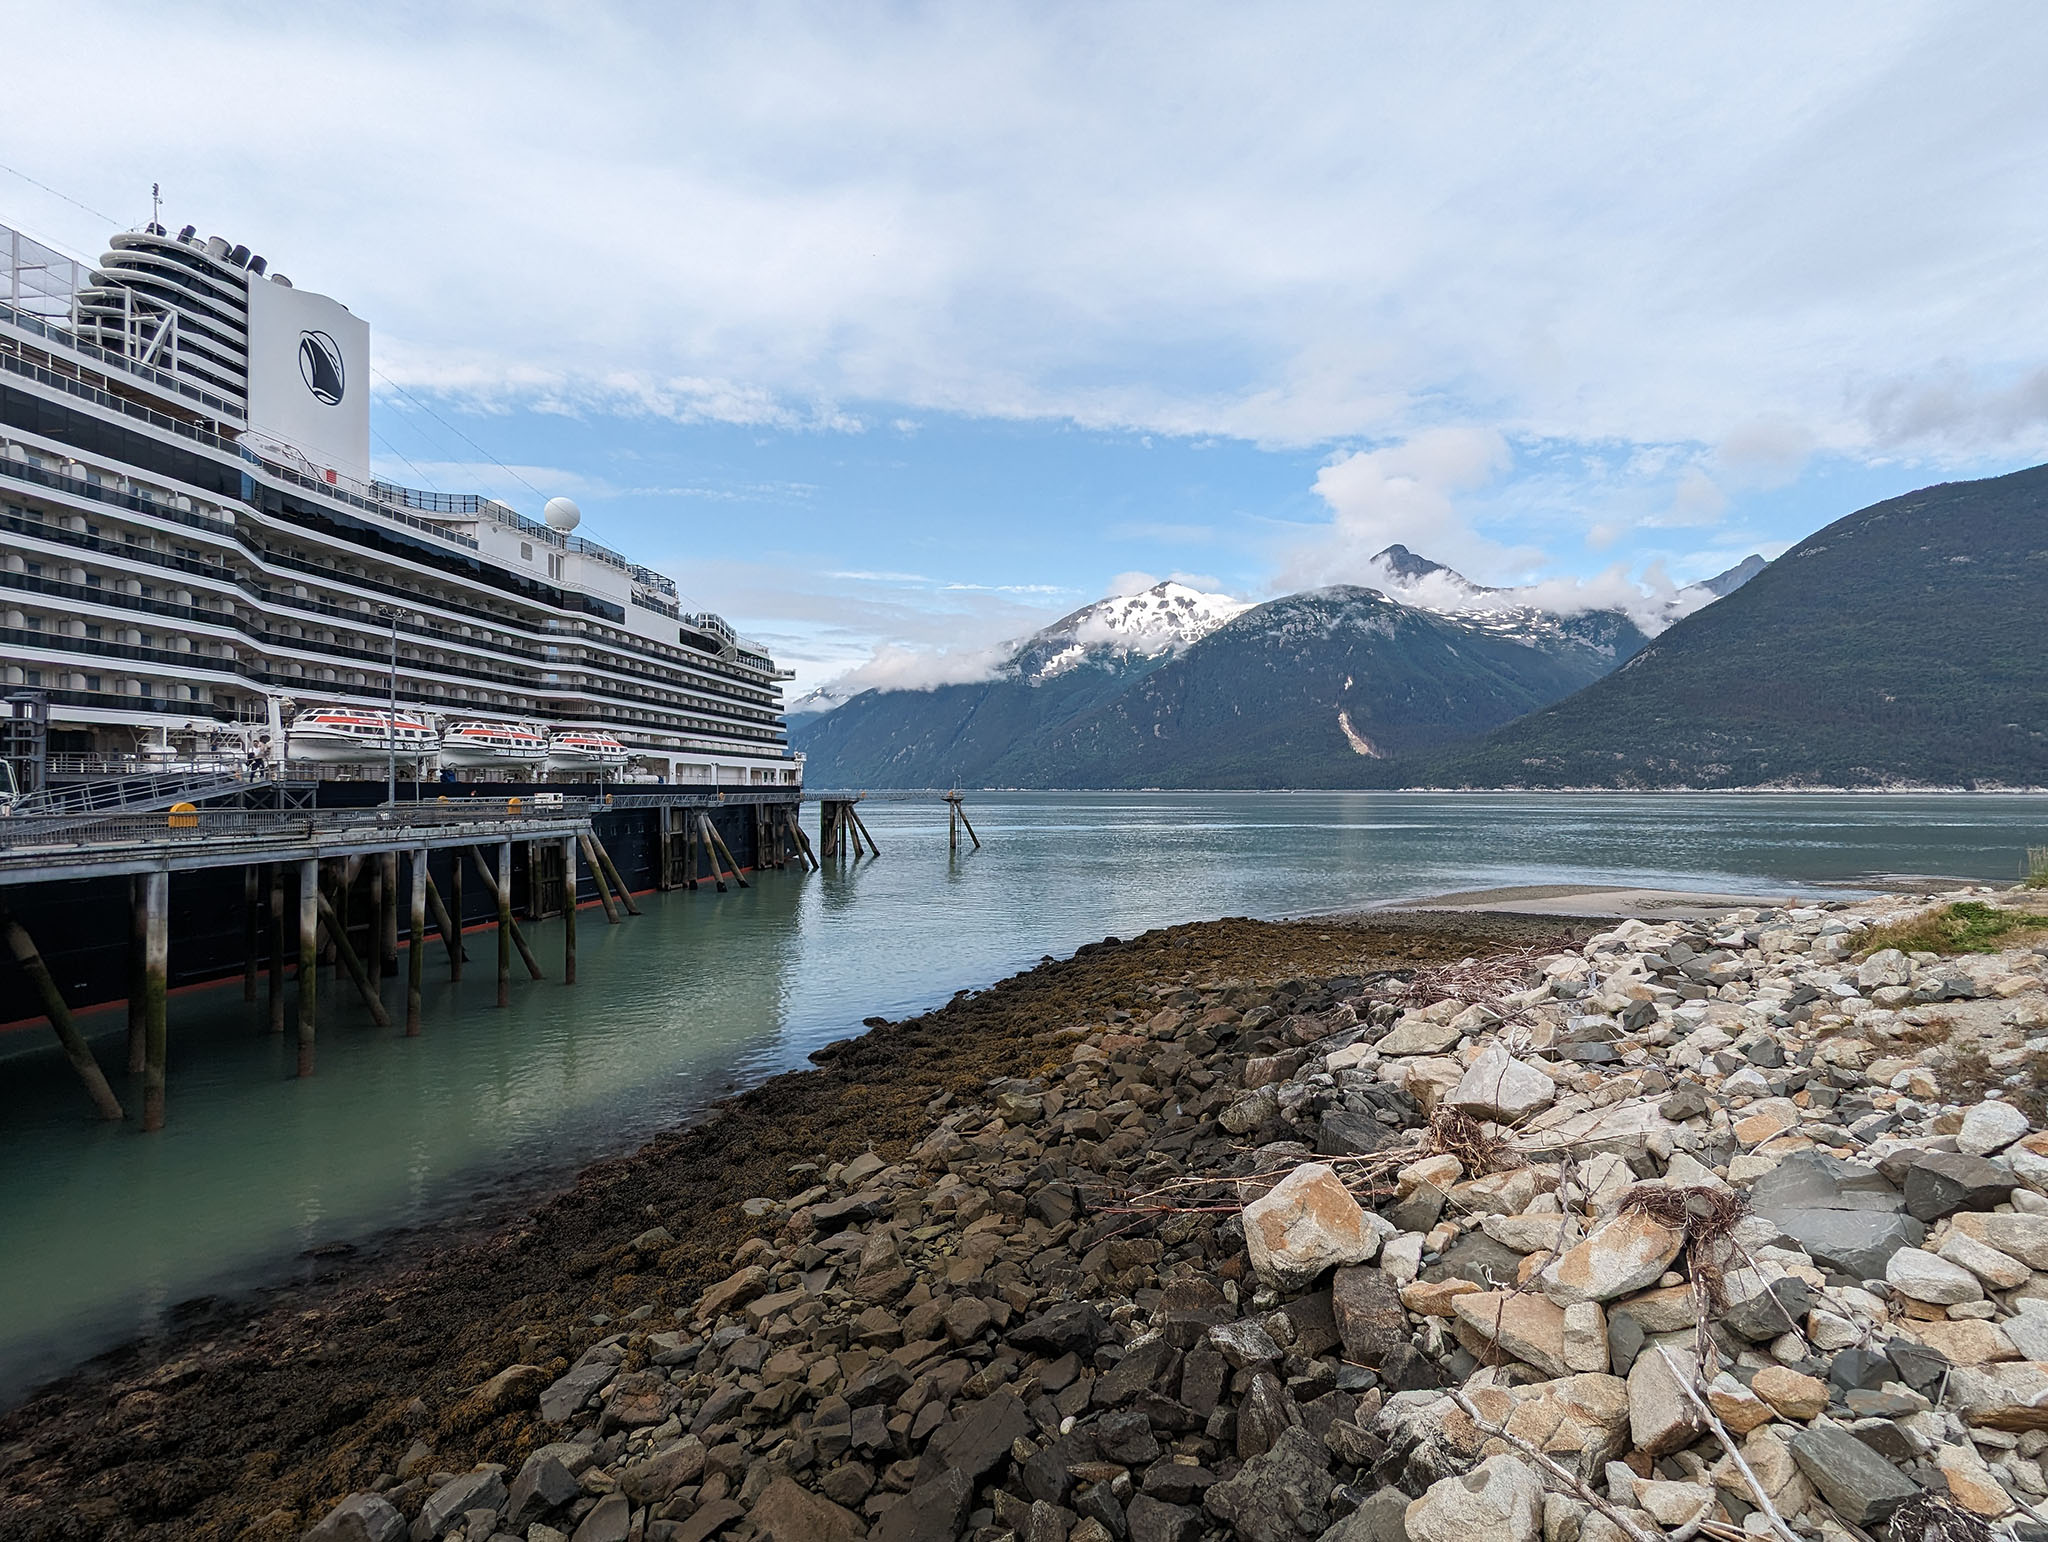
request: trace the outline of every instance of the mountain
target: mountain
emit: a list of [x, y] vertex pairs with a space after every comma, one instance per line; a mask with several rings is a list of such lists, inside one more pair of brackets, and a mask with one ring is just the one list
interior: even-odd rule
[[1305, 592], [1246, 609], [1213, 596], [1159, 595], [1143, 606], [1112, 599], [1078, 612], [1020, 644], [996, 679], [929, 690], [864, 692], [829, 713], [792, 723], [792, 742], [809, 756], [806, 779], [819, 786], [1021, 786], [1038, 787], [1366, 785], [1390, 779], [1395, 758], [1427, 754], [1560, 698], [1614, 668], [1646, 641], [1630, 621], [1609, 611], [1564, 618], [1521, 608], [1463, 614], [1422, 609], [1368, 588], [1344, 586]]
[[1994, 478], [1933, 486], [1864, 508], [1818, 531], [1713, 604], [1675, 623], [1612, 675], [1491, 735], [1483, 744], [1445, 754], [1428, 764], [1421, 779], [1438, 786], [1714, 787], [1921, 784], [1989, 787], [2048, 783], [2048, 465]]
[[1761, 572], [1767, 565], [1766, 558], [1753, 553], [1738, 564], [1715, 576], [1685, 586], [1678, 591], [1679, 597], [1695, 596], [1701, 605], [1726, 597]]

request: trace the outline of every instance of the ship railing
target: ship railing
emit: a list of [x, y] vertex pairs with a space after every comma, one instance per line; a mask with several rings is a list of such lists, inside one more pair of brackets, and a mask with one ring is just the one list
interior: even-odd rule
[[70, 329], [68, 299], [64, 320], [43, 316], [0, 300], [0, 321], [8, 322], [59, 347], [74, 351], [103, 366], [137, 377], [164, 391], [193, 400], [217, 413], [243, 421], [246, 417], [246, 407], [185, 383], [171, 373], [161, 371], [84, 341]]
[[106, 409], [171, 432], [210, 448], [231, 452], [236, 448], [235, 444], [191, 423], [157, 412], [10, 353], [0, 353], [0, 367]]

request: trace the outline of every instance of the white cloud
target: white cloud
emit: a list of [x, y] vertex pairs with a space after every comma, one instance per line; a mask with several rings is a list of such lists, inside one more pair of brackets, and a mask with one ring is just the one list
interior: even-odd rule
[[1512, 455], [1502, 435], [1489, 429], [1446, 427], [1426, 430], [1398, 444], [1344, 455], [1321, 468], [1313, 486], [1332, 514], [1330, 525], [1285, 555], [1279, 582], [1289, 587], [1336, 582], [1370, 582], [1369, 559], [1390, 544], [1403, 544], [1441, 560], [1485, 570], [1511, 555], [1477, 533], [1458, 509], [1458, 496], [1486, 487], [1511, 465]]
[[[1571, 8], [1492, 15], [1469, 8], [1182, 7], [1169, 49], [1145, 7], [1023, 7], [969, 12], [853, 5], [787, 13], [601, 5], [285, 8], [109, 0], [94, 14], [124, 45], [94, 60], [96, 135], [71, 135], [77, 82], [62, 70], [17, 72], [0, 104], [8, 160], [87, 203], [140, 217], [147, 176], [165, 182], [169, 217], [250, 241], [302, 284], [338, 295], [373, 322], [381, 369], [406, 386], [559, 410], [845, 432], [947, 410], [1289, 444], [1404, 439], [1449, 416], [1513, 436], [1723, 446], [1727, 467], [1754, 457], [1756, 421], [1802, 423], [1816, 442], [1951, 454], [2048, 440], [2032, 375], [2048, 316], [2037, 260], [2048, 226], [2034, 171], [2048, 153], [2048, 115], [2036, 81], [2048, 11], [1942, 4]], [[0, 176], [0, 212], [92, 249], [106, 234], [77, 210]], [[46, 5], [9, 18], [9, 46], [22, 58], [63, 58], [76, 46], [72, 14]], [[1926, 383], [1944, 360], [1963, 360], [1971, 390]], [[207, 110], [164, 114], [167, 78]]]
[[866, 690], [932, 690], [941, 686], [974, 683], [993, 678], [1011, 654], [1006, 644], [962, 648], [912, 649], [884, 643], [867, 662], [832, 680], [831, 694], [841, 701]]

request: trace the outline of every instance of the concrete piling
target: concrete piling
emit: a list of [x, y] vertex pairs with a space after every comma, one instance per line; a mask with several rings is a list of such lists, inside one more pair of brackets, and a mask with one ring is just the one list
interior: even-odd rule
[[167, 995], [169, 871], [159, 870], [142, 875], [145, 918], [145, 1057], [142, 1129], [147, 1133], [162, 1129], [164, 1121], [167, 1052]]

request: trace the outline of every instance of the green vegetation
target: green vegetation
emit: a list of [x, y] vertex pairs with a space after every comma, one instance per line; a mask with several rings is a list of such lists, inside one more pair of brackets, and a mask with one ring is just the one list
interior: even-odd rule
[[2042, 617], [2048, 614], [2048, 465], [1996, 478], [1931, 487], [1863, 509], [1824, 528], [1783, 555], [1734, 593], [1671, 627], [1622, 668], [1569, 698], [1415, 769], [1431, 785], [1613, 788], [1932, 785], [1979, 787], [2048, 785], [2048, 671], [2041, 668]]
[[2048, 889], [2048, 846], [2028, 848], [2026, 854], [2026, 870], [2024, 880], [2025, 887], [2033, 889]]
[[2038, 932], [2048, 932], [2048, 915], [1998, 909], [1979, 901], [1964, 901], [1931, 910], [1918, 916], [1868, 930], [1861, 936], [1859, 957], [1887, 948], [1896, 948], [1905, 953], [1928, 952], [1951, 954], [1991, 952]]

